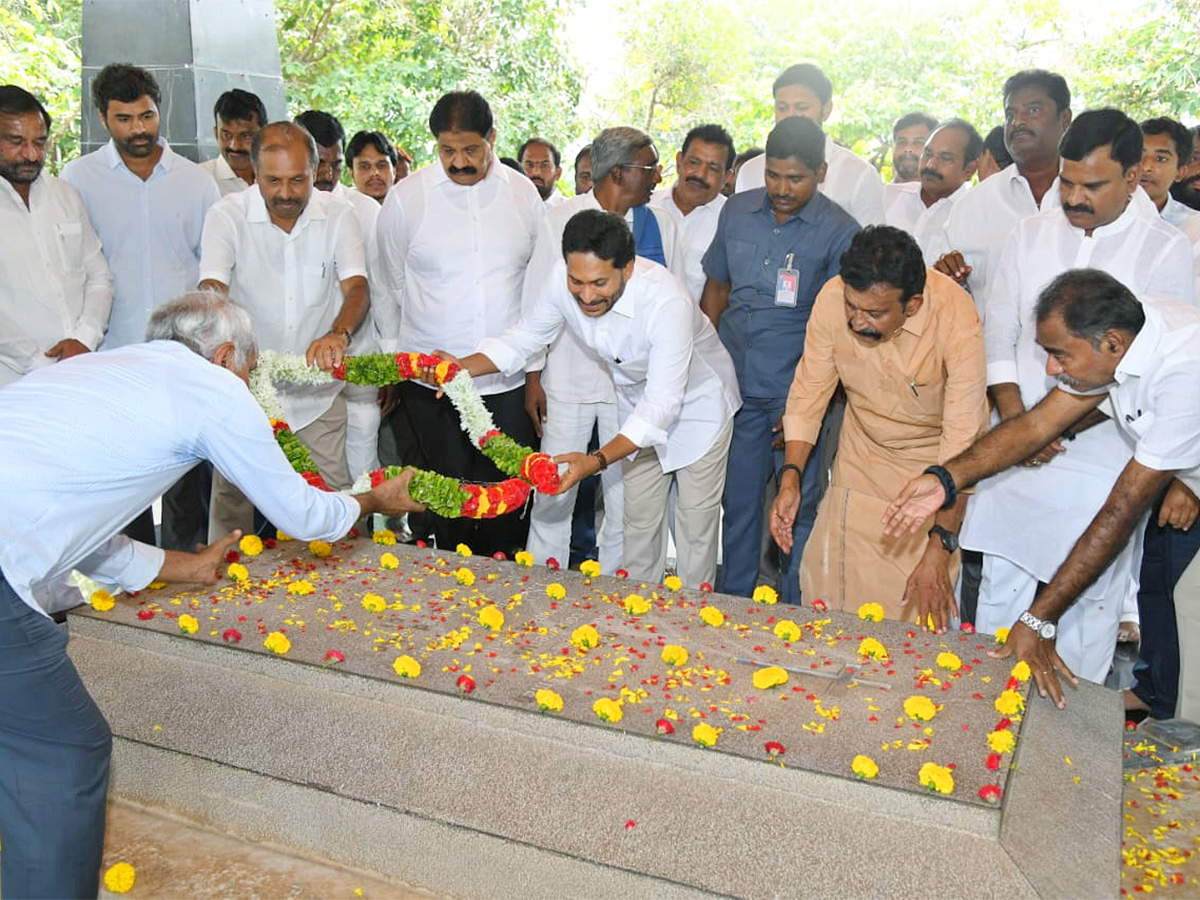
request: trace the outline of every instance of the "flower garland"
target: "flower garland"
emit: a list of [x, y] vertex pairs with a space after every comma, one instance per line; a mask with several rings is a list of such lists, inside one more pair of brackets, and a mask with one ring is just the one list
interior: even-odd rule
[[[430, 355], [412, 353], [367, 355], [347, 358], [330, 373], [309, 367], [302, 356], [263, 351], [251, 376], [251, 392], [270, 419], [276, 440], [294, 469], [313, 486], [329, 491], [306, 448], [286, 423], [275, 384], [318, 385], [340, 380], [355, 384], [381, 387], [418, 377], [425, 368], [432, 368], [440, 385], [459, 414], [463, 429], [471, 440], [509, 479], [493, 485], [465, 484], [456, 479], [415, 468], [409, 494], [439, 516], [448, 517], [491, 518], [519, 508], [526, 501], [532, 488], [549, 495], [557, 492], [559, 481], [557, 467], [548, 455], [532, 451], [499, 431], [468, 373], [455, 364]], [[354, 493], [363, 493], [412, 467], [391, 466], [363, 474], [350, 490]]]

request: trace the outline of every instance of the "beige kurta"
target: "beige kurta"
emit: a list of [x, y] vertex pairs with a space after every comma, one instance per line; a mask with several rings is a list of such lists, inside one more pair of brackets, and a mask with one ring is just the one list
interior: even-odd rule
[[[783, 423], [786, 439], [815, 443], [826, 406], [840, 380], [847, 396], [847, 407], [833, 468], [832, 483], [823, 500], [801, 561], [801, 592], [806, 601], [821, 598], [834, 609], [854, 609], [863, 602], [880, 602], [889, 618], [900, 618], [905, 583], [925, 550], [932, 519], [916, 534], [893, 539], [884, 535], [880, 518], [904, 485], [928, 466], [943, 463], [969, 446], [987, 427], [985, 352], [981, 326], [971, 296], [947, 277], [928, 269], [923, 305], [894, 336], [872, 347], [858, 338], [848, 328], [841, 277], [832, 278], [818, 294], [808, 325], [805, 347], [789, 395]], [[958, 560], [955, 554], [951, 578], [956, 577]]]

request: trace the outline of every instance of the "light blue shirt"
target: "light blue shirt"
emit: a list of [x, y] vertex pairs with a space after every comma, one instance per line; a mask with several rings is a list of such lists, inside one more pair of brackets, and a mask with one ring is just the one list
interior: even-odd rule
[[162, 568], [163, 551], [118, 534], [130, 521], [201, 460], [210, 460], [275, 524], [297, 538], [335, 540], [347, 534], [360, 513], [359, 503], [350, 496], [313, 489], [293, 470], [275, 440], [268, 420], [241, 379], [176, 342], [156, 341], [114, 350], [83, 354], [28, 374], [0, 391], [0, 467], [6, 482], [0, 510], [0, 567], [10, 586], [33, 610], [49, 612], [79, 603], [77, 591], [70, 602], [63, 580], [73, 569], [132, 591], [145, 587]]
[[97, 150], [68, 163], [60, 176], [79, 191], [114, 278], [114, 295], [107, 333], [101, 347], [105, 350], [143, 341], [149, 315], [161, 304], [197, 286], [202, 232], [207, 211], [219, 198], [218, 188], [210, 175], [198, 165], [174, 153], [164, 139], [158, 139], [163, 154], [148, 179], [144, 181], [128, 169], [112, 141]]

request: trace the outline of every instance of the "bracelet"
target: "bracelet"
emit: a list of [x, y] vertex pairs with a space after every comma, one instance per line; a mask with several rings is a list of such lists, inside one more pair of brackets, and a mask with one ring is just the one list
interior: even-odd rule
[[600, 465], [600, 471], [603, 472], [608, 468], [609, 464], [605, 454], [599, 449], [588, 454], [597, 459]]
[[345, 338], [349, 342], [352, 336], [352, 330], [344, 326], [338, 326], [336, 324], [330, 328], [329, 333], [333, 335], [339, 335]]
[[958, 495], [958, 490], [951, 475], [948, 470], [941, 466], [934, 465], [926, 468], [922, 474], [934, 475], [940, 481], [946, 495], [945, 499], [940, 508], [942, 510], [947, 510], [954, 506]]
[[778, 471], [776, 475], [776, 489], [778, 490], [780, 484], [784, 473], [789, 470], [794, 471], [797, 475], [798, 479], [802, 480], [803, 473], [799, 466], [791, 463], [785, 463]]

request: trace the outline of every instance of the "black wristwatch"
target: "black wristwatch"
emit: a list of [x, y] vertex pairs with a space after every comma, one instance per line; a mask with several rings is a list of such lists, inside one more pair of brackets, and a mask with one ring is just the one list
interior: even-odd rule
[[934, 524], [928, 533], [929, 536], [937, 535], [939, 538], [944, 549], [949, 553], [955, 553], [960, 547], [958, 535], [954, 532], [948, 530], [938, 524]]

